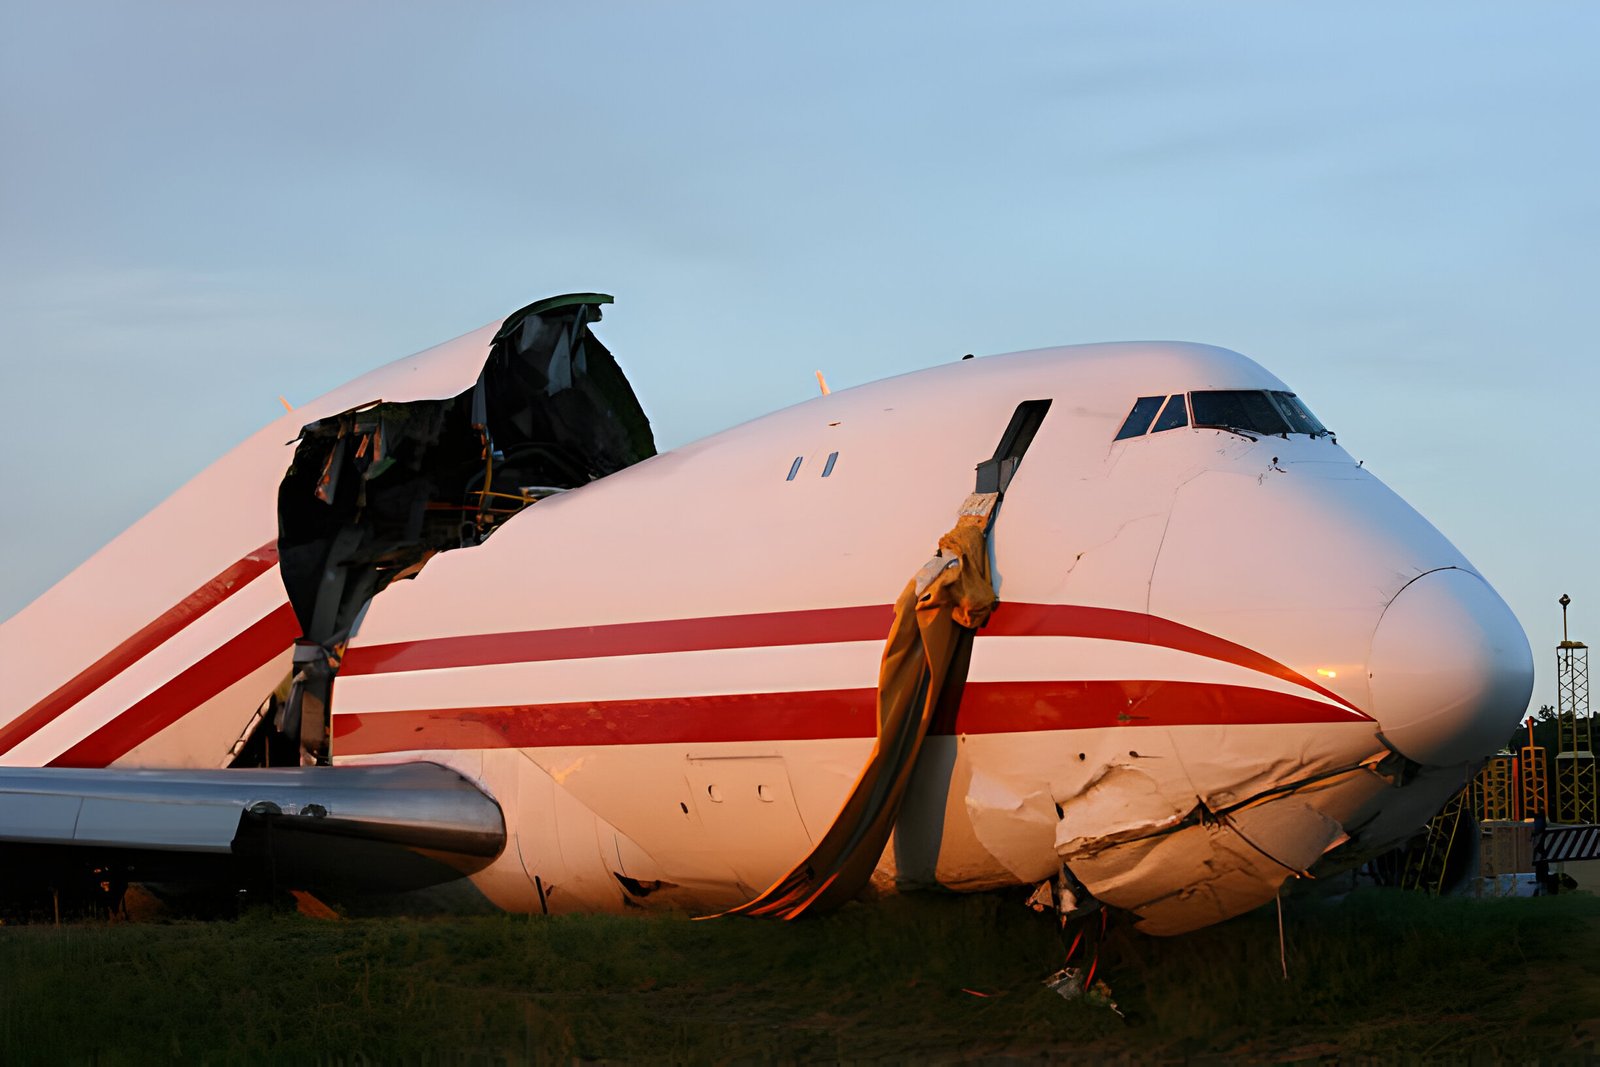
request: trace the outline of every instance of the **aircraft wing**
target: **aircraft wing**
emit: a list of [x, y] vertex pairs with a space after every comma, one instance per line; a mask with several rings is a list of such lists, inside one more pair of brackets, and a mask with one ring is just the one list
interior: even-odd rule
[[131, 881], [192, 881], [335, 892], [402, 891], [451, 881], [487, 866], [505, 847], [505, 824], [499, 804], [460, 774], [436, 763], [414, 762], [388, 765], [217, 770], [0, 768], [0, 871], [46, 871], [66, 863], [114, 868]]

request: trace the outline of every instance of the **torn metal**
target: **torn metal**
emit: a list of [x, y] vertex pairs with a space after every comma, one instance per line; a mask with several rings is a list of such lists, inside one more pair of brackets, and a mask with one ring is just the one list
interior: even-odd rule
[[537, 302], [509, 316], [491, 342], [487, 360], [472, 387], [448, 398], [369, 403], [305, 425], [278, 494], [278, 549], [284, 585], [302, 632], [294, 651], [291, 685], [260, 715], [256, 735], [240, 745], [235, 766], [284, 762], [286, 750], [300, 761], [325, 764], [330, 760], [328, 725], [332, 687], [345, 647], [372, 598], [393, 581], [415, 576], [435, 553], [479, 544], [510, 518], [543, 497], [577, 487], [656, 454], [648, 419], [612, 355], [589, 331], [609, 295], [575, 294]]
[[[1398, 787], [1394, 757], [1384, 753], [1356, 766], [1281, 783], [1231, 807], [1213, 810], [1190, 794], [1193, 806], [1179, 817], [1139, 818], [1164, 809], [1151, 803], [1141, 810], [1136, 802], [1126, 819], [1101, 821], [1097, 833], [1086, 833], [1085, 818], [1075, 816], [1076, 799], [1066, 799], [1055, 851], [1073, 874], [1101, 902], [1134, 913], [1140, 930], [1153, 934], [1179, 934], [1243, 912], [1272, 900], [1285, 880], [1310, 874], [1327, 856], [1352, 842], [1347, 828], [1360, 826], [1360, 813], [1371, 808], [1374, 797]], [[1128, 767], [1098, 777], [1096, 787], [1114, 778], [1134, 797], [1147, 796]], [[1092, 804], [1094, 787], [1084, 797]]]

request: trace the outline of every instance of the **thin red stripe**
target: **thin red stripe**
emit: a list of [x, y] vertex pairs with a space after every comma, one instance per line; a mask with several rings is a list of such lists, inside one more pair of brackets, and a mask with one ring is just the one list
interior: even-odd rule
[[497, 664], [738, 648], [767, 647], [884, 639], [893, 621], [892, 605], [866, 606], [667, 620], [447, 637], [351, 648], [340, 670], [342, 676], [481, 666]]
[[[643, 654], [883, 640], [892, 622], [892, 606], [863, 606], [445, 637], [351, 648], [340, 673], [345, 676]], [[1232, 664], [1301, 686], [1358, 713], [1355, 705], [1289, 667], [1244, 646], [1164, 618], [1123, 610], [1088, 606], [1002, 603], [981, 635], [1095, 638], [1160, 646]]]
[[1299, 685], [1362, 715], [1354, 704], [1289, 667], [1247, 647], [1206, 632], [1161, 617], [1117, 609], [1068, 605], [1008, 604], [996, 611], [989, 626], [981, 633], [1008, 636], [1058, 636], [1096, 638], [1153, 645], [1225, 662]]
[[[812, 692], [751, 694], [335, 715], [335, 750], [340, 756], [438, 749], [475, 749], [677, 743], [764, 742], [875, 736], [875, 690], [869, 688]], [[968, 682], [953, 733], [984, 734], [1128, 726], [1243, 725], [1358, 722], [1341, 709], [1303, 697], [1240, 686], [1165, 681]]]
[[[657, 743], [662, 741], [767, 740], [868, 736], [874, 733], [874, 690], [854, 689], [816, 693], [739, 695], [395, 713], [336, 717], [336, 735], [342, 739], [379, 727], [378, 748], [359, 738], [354, 753], [427, 748], [521, 747]], [[442, 638], [353, 650], [342, 674], [359, 674], [644, 653], [878, 640], [892, 619], [884, 605]], [[1320, 702], [1244, 687], [1178, 682], [972, 683], [954, 729], [969, 733], [1159, 724], [1348, 721]], [[299, 632], [291, 608], [286, 604], [53, 761], [56, 765], [95, 766], [112, 762], [281, 652]], [[1296, 672], [1242, 646], [1168, 620], [1114, 609], [1051, 605], [1008, 604], [986, 633], [1016, 636], [1076, 636], [1153, 644], [1220, 660], [1299, 684], [1363, 717], [1351, 704]]]
[[47, 696], [0, 728], [0, 753], [7, 752], [48, 724], [175, 635], [205, 615], [277, 563], [278, 557], [275, 541], [262, 546], [228, 567]]
[[291, 606], [286, 602], [218, 648], [51, 761], [49, 766], [105, 767], [287, 649], [301, 631]]

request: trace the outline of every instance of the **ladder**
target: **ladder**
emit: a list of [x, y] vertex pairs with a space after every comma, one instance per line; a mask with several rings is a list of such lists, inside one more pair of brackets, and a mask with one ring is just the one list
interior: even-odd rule
[[1468, 790], [1464, 789], [1454, 795], [1428, 824], [1426, 838], [1422, 844], [1408, 851], [1405, 870], [1401, 880], [1401, 887], [1410, 890], [1421, 890], [1437, 897], [1441, 893], [1450, 855], [1458, 837], [1462, 821], [1468, 810]]

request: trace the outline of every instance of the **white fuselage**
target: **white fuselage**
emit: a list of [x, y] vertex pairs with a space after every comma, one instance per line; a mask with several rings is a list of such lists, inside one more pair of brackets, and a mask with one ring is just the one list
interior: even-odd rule
[[[875, 681], [894, 596], [933, 549], [1021, 401], [1053, 402], [992, 525], [991, 555], [1000, 608], [977, 638], [958, 717], [935, 725], [880, 876], [965, 890], [1042, 881], [1064, 863], [1099, 898], [1134, 911], [1153, 933], [1188, 930], [1255, 906], [1333, 849], [1376, 849], [1410, 833], [1460, 784], [1466, 764], [1496, 746], [1522, 712], [1532, 677], [1525, 638], [1501, 600], [1448, 541], [1327, 436], [1258, 437], [1191, 427], [1113, 440], [1136, 397], [1212, 389], [1283, 390], [1285, 385], [1239, 354], [1196, 344], [1088, 345], [963, 361], [818, 398], [670, 452], [531, 507], [478, 548], [444, 554], [373, 601], [336, 682], [333, 725], [336, 761], [434, 760], [459, 769], [501, 802], [511, 843], [474, 882], [497, 905], [520, 910], [616, 909], [635, 904], [714, 908], [746, 900], [789, 869], [827, 827], [873, 747]], [[76, 665], [44, 667], [19, 705], [36, 719], [22, 740], [0, 738], [0, 762], [217, 766], [264, 692], [282, 677], [296, 629], [268, 550], [197, 625], [178, 629], [50, 717], [35, 709], [132, 630], [126, 620]], [[228, 563], [216, 555], [143, 599], [153, 619]], [[273, 532], [252, 511], [231, 542], [270, 550]], [[282, 457], [261, 436], [253, 469], [282, 472]], [[359, 403], [358, 381], [329, 403]]]

